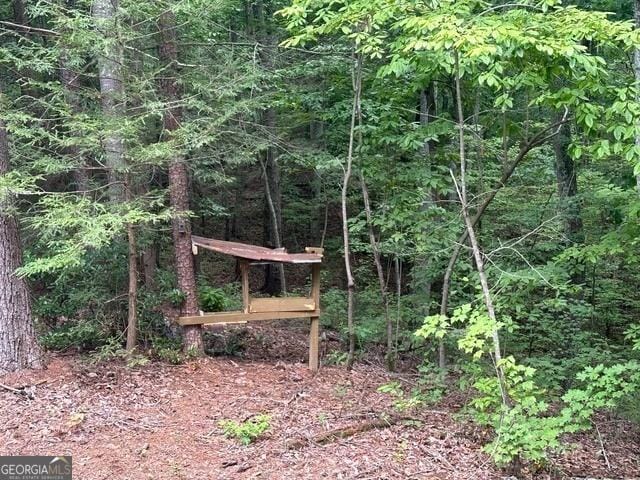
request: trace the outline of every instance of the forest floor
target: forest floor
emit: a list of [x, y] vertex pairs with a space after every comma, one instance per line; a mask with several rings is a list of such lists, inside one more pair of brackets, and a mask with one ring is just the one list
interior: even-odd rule
[[[390, 395], [378, 392], [379, 386], [394, 380], [410, 386], [415, 378], [411, 375], [388, 374], [380, 365], [359, 364], [350, 372], [335, 366], [325, 366], [314, 376], [301, 361], [306, 355], [305, 328], [283, 330], [270, 324], [245, 328], [245, 358], [221, 357], [198, 359], [176, 367], [156, 361], [133, 369], [116, 360], [96, 364], [77, 356], [53, 356], [46, 371], [22, 372], [0, 377], [0, 384], [23, 389], [29, 396], [0, 388], [0, 455], [73, 455], [74, 478], [81, 480], [116, 479], [447, 479], [465, 480], [510, 478], [507, 474], [495, 468], [480, 447], [490, 439], [485, 431], [455, 416], [465, 399], [453, 393], [436, 404], [398, 417]], [[640, 467], [640, 430], [623, 421], [602, 417], [598, 423], [601, 441], [594, 431], [566, 438], [567, 451], [553, 457], [543, 471], [525, 473], [525, 478], [638, 478]], [[223, 419], [244, 420], [262, 412], [271, 416], [271, 429], [248, 447], [224, 436], [218, 423]], [[329, 431], [340, 432], [345, 437], [322, 435]], [[390, 425], [380, 418], [391, 419]]]

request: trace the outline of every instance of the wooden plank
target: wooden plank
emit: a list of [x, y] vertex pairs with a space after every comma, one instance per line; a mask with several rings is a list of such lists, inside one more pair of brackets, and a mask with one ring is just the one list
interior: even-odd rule
[[315, 316], [311, 317], [310, 332], [309, 360], [309, 369], [312, 371], [317, 371], [319, 366], [319, 317]]
[[253, 313], [262, 312], [274, 312], [279, 311], [283, 312], [294, 311], [312, 311], [316, 309], [316, 305], [313, 299], [304, 297], [276, 297], [274, 298], [251, 298], [250, 303], [249, 312]]
[[[309, 347], [309, 369], [312, 371], [317, 371], [319, 366], [319, 316], [311, 317]], [[312, 267], [312, 275], [311, 296], [313, 300], [319, 311], [320, 305], [321, 268], [320, 264], [314, 264]]]
[[245, 260], [240, 260], [240, 267], [242, 288], [243, 310], [244, 313], [249, 313], [250, 303], [249, 280], [249, 263]]
[[218, 327], [222, 326], [223, 327], [229, 325], [244, 325], [248, 323], [246, 320], [240, 320], [236, 321], [218, 322], [210, 325]]
[[322, 254], [316, 253], [306, 253], [290, 254], [284, 248], [278, 249], [274, 249], [235, 242], [224, 241], [192, 235], [192, 243], [200, 247], [220, 253], [230, 255], [236, 257], [250, 260], [276, 262], [299, 263], [318, 263], [322, 262]]
[[320, 302], [320, 290], [321, 276], [320, 274], [321, 270], [321, 266], [318, 264], [314, 264], [312, 267], [312, 278], [311, 293], [311, 297], [319, 308]]
[[179, 317], [177, 323], [181, 325], [187, 325], [210, 324], [239, 322], [299, 318], [317, 317], [321, 314], [317, 309], [313, 311], [277, 312], [268, 312], [246, 313], [240, 311], [208, 313], [200, 316], [193, 316]]

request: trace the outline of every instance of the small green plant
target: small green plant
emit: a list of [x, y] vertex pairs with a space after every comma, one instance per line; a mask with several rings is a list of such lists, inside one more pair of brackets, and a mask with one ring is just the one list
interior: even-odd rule
[[334, 386], [334, 390], [335, 394], [338, 398], [342, 398], [346, 396], [349, 392], [349, 385], [342, 384], [338, 384]]
[[163, 337], [154, 337], [152, 340], [152, 350], [155, 355], [163, 361], [176, 365], [183, 363], [185, 360], [185, 356], [182, 351], [182, 347], [180, 341]]
[[421, 390], [416, 387], [408, 394], [402, 389], [400, 383], [396, 381], [379, 386], [378, 390], [379, 392], [388, 394], [396, 398], [394, 404], [394, 408], [400, 412], [404, 412], [418, 407], [424, 404], [426, 400]]
[[228, 306], [229, 302], [226, 293], [221, 289], [205, 285], [199, 287], [198, 292], [199, 303], [202, 309], [207, 312], [217, 312], [225, 310]]
[[141, 367], [147, 365], [150, 361], [150, 359], [144, 355], [136, 354], [130, 354], [126, 356], [126, 364], [128, 368], [134, 368]]
[[112, 339], [104, 327], [100, 325], [98, 321], [81, 321], [76, 323], [68, 323], [45, 334], [40, 337], [40, 344], [48, 350], [57, 351], [63, 351], [73, 347], [83, 351], [94, 350], [102, 345], [109, 344]]
[[122, 347], [120, 340], [116, 338], [111, 338], [109, 341], [100, 347], [94, 352], [89, 355], [89, 363], [95, 364], [109, 361], [115, 359], [123, 359], [126, 355], [126, 351]]
[[166, 293], [166, 298], [169, 303], [173, 306], [177, 308], [183, 305], [186, 299], [186, 294], [180, 289], [175, 288], [170, 290]]
[[239, 422], [232, 420], [223, 420], [218, 423], [220, 427], [227, 438], [233, 438], [237, 440], [243, 445], [248, 445], [260, 437], [264, 433], [270, 429], [271, 425], [270, 423], [271, 417], [265, 414], [260, 414], [249, 419], [243, 422]]
[[324, 359], [324, 364], [327, 365], [337, 365], [335, 366], [345, 365], [348, 357], [347, 353], [343, 351], [332, 351], [326, 355]]

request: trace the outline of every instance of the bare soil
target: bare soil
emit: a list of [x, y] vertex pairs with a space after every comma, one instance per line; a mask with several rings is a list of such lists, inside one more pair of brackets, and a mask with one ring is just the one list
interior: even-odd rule
[[[472, 424], [455, 417], [465, 399], [455, 393], [432, 406], [398, 416], [390, 396], [377, 391], [379, 386], [395, 379], [410, 387], [415, 377], [388, 373], [377, 364], [358, 364], [351, 373], [337, 366], [324, 366], [315, 376], [304, 365], [306, 339], [303, 328], [283, 330], [280, 326], [262, 325], [243, 329], [247, 349], [244, 358], [230, 357], [203, 358], [177, 367], [158, 362], [131, 369], [118, 360], [95, 365], [77, 356], [52, 357], [47, 370], [15, 373], [0, 378], [2, 384], [16, 388], [26, 387], [27, 396], [0, 388], [0, 455], [73, 455], [74, 477], [81, 480], [122, 479], [437, 479], [471, 480], [509, 478], [508, 474], [496, 468], [481, 450], [489, 435]], [[640, 429], [624, 421], [602, 416], [598, 422], [600, 437], [593, 431], [567, 438], [567, 449], [539, 471], [525, 470], [525, 478], [637, 478], [640, 471]], [[261, 438], [246, 447], [224, 436], [218, 423], [224, 419], [244, 421], [261, 412], [271, 416], [271, 429]], [[345, 428], [350, 435], [327, 438], [323, 433]], [[379, 420], [394, 417], [391, 426]], [[373, 428], [362, 428], [372, 422]]]

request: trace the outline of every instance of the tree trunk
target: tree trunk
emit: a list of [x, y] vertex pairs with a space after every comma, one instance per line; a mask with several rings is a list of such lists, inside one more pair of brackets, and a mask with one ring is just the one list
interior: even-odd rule
[[[40, 368], [43, 364], [42, 353], [37, 343], [31, 312], [30, 297], [26, 282], [14, 274], [15, 270], [21, 265], [21, 248], [17, 221], [10, 211], [12, 199], [0, 197], [0, 375], [5, 373], [23, 368]], [[6, 174], [9, 170], [9, 154], [7, 133], [4, 122], [0, 118], [0, 176]]]
[[[79, 75], [75, 72], [70, 64], [69, 49], [64, 45], [60, 45], [61, 49], [59, 63], [60, 67], [59, 72], [60, 81], [63, 87], [65, 99], [73, 114], [78, 114], [82, 112], [79, 97], [80, 86]], [[73, 145], [67, 147], [65, 153], [71, 157], [77, 162], [78, 166], [73, 172], [74, 178], [75, 188], [83, 193], [89, 191], [89, 176], [85, 160], [81, 155], [77, 146]], [[67, 8], [75, 8], [75, 0], [66, 0], [64, 3]], [[69, 132], [71, 138], [78, 138], [79, 132]]]
[[[175, 265], [179, 288], [186, 297], [181, 309], [181, 314], [185, 316], [197, 315], [199, 310], [198, 305], [194, 264], [192, 256], [191, 231], [191, 223], [187, 215], [189, 210], [189, 186], [187, 166], [182, 155], [176, 152], [175, 156], [171, 159], [169, 169], [169, 182], [170, 204], [174, 212], [172, 223]], [[170, 9], [159, 17], [160, 41], [159, 53], [161, 62], [165, 65], [160, 82], [160, 91], [165, 101], [172, 106], [164, 108], [163, 119], [164, 135], [166, 140], [170, 141], [175, 131], [179, 128], [182, 117], [182, 110], [179, 104], [181, 93], [176, 79], [178, 58], [176, 26], [175, 16]], [[204, 352], [201, 325], [184, 326], [184, 349], [190, 353], [201, 356]]]
[[[75, 115], [81, 112], [81, 108], [79, 103], [78, 94], [80, 88], [79, 77], [68, 65], [69, 60], [67, 50], [62, 50], [60, 57], [60, 80], [63, 86], [66, 100], [71, 110]], [[77, 168], [73, 171], [76, 189], [83, 193], [89, 191], [89, 176], [84, 159], [81, 155], [77, 146], [73, 145], [66, 148], [66, 154], [72, 157], [78, 164]], [[78, 132], [70, 132], [71, 137], [78, 137]]]
[[[126, 351], [131, 352], [136, 348], [137, 342], [137, 303], [138, 273], [136, 239], [134, 224], [129, 223], [127, 226], [128, 252], [128, 274], [129, 278], [128, 293], [128, 315], [127, 328]], [[131, 201], [132, 197], [132, 184], [130, 175], [127, 175], [126, 187], [126, 197], [127, 201]]]
[[144, 284], [148, 289], [153, 290], [156, 284], [155, 281], [156, 273], [158, 265], [158, 246], [155, 242], [145, 247], [141, 253], [142, 265], [144, 280]]
[[564, 228], [566, 237], [569, 243], [579, 243], [583, 241], [582, 232], [582, 222], [580, 212], [580, 206], [577, 199], [577, 174], [573, 160], [570, 156], [568, 151], [571, 140], [571, 132], [569, 124], [566, 123], [560, 126], [559, 133], [554, 138], [553, 143], [555, 158], [555, 170], [557, 183], [558, 197], [558, 201], [564, 223]]
[[[566, 111], [561, 119], [538, 132], [522, 146], [515, 158], [506, 171], [504, 171], [497, 185], [488, 193], [471, 218], [471, 224], [474, 228], [482, 217], [486, 210], [502, 187], [504, 187], [517, 167], [526, 157], [529, 152], [541, 145], [552, 139], [559, 134], [559, 130], [568, 120], [568, 115]], [[469, 231], [465, 228], [457, 240], [445, 271], [442, 290], [440, 306], [440, 314], [446, 316], [448, 311], [448, 305], [451, 279], [453, 271], [461, 250], [464, 244], [468, 239]]]
[[[258, 154], [264, 177], [265, 185], [265, 232], [264, 241], [271, 247], [282, 248], [283, 244], [281, 173], [278, 161], [278, 152], [275, 145], [277, 120], [275, 107], [267, 106], [262, 112], [261, 121], [268, 139], [268, 146]], [[253, 32], [262, 46], [258, 49], [260, 64], [267, 74], [272, 74], [277, 43], [272, 33], [268, 19], [272, 14], [271, 2], [263, 0], [257, 0], [252, 5]], [[286, 293], [286, 286], [284, 264], [267, 264], [265, 272], [265, 278], [263, 290], [271, 295]]]
[[124, 145], [122, 137], [118, 129], [120, 120], [124, 115], [124, 92], [121, 68], [123, 56], [117, 33], [117, 18], [118, 4], [117, 0], [93, 0], [92, 13], [98, 29], [102, 35], [104, 43], [102, 50], [102, 54], [97, 57], [98, 64], [102, 109], [107, 121], [104, 143], [105, 157], [109, 187], [109, 200], [115, 203], [122, 202], [124, 198], [124, 188], [120, 176], [124, 168]]
[[[259, 153], [265, 187], [265, 204], [266, 208], [265, 237], [268, 246], [282, 249], [282, 197], [280, 184], [281, 178], [275, 146], [270, 145], [265, 151]], [[283, 263], [275, 265], [269, 263], [265, 272], [265, 280], [263, 290], [271, 295], [276, 295], [286, 291], [286, 283]], [[274, 108], [270, 107], [263, 112], [263, 123], [271, 137], [275, 135], [276, 117]]]
[[349, 183], [351, 178], [352, 169], [356, 121], [360, 114], [360, 106], [362, 79], [362, 58], [360, 54], [356, 54], [356, 62], [353, 89], [354, 94], [351, 119], [349, 140], [347, 158], [347, 163], [344, 173], [341, 194], [342, 227], [345, 269], [347, 280], [347, 319], [349, 343], [347, 362], [347, 368], [351, 369], [355, 360], [355, 345], [354, 304], [355, 282], [351, 267], [350, 248], [350, 242], [348, 224], [348, 213], [347, 204]]
[[[466, 186], [466, 150], [464, 134], [464, 121], [458, 52], [455, 56], [455, 86], [457, 110], [459, 143], [460, 169], [460, 185], [456, 182], [452, 169], [451, 173], [462, 208], [462, 213], [477, 270], [480, 280], [484, 301], [488, 316], [494, 325], [498, 325], [493, 300], [484, 267], [484, 261], [478, 240], [475, 233], [473, 221], [468, 208]], [[502, 400], [504, 407], [510, 407], [511, 403], [506, 384], [504, 370], [501, 364], [502, 354], [497, 326], [491, 332], [493, 343], [493, 358]]]
[[24, 2], [21, 0], [14, 0], [13, 3], [14, 19], [18, 25], [27, 25], [27, 21]]
[[[102, 111], [107, 121], [104, 145], [108, 180], [109, 202], [116, 204], [132, 199], [130, 182], [126, 182], [126, 192], [123, 178], [126, 165], [124, 142], [118, 129], [125, 116], [124, 101], [124, 87], [121, 68], [124, 59], [122, 49], [119, 44], [117, 19], [118, 5], [117, 0], [94, 0], [92, 10], [93, 16], [104, 39], [103, 54], [98, 56], [98, 64]], [[127, 340], [126, 347], [129, 351], [135, 348], [137, 337], [137, 255], [134, 225], [128, 224], [127, 229], [129, 266]]]
[[368, 234], [378, 278], [380, 291], [384, 309], [386, 332], [386, 348], [385, 363], [388, 370], [395, 371], [396, 353], [394, 346], [394, 339], [393, 322], [389, 313], [389, 303], [387, 287], [378, 243], [376, 239], [373, 227], [372, 216], [368, 189], [362, 172], [360, 170], [360, 180], [368, 229]]
[[[432, 81], [428, 86], [420, 91], [420, 100], [419, 121], [422, 126], [428, 126], [435, 111], [435, 90]], [[416, 267], [420, 272], [420, 276], [424, 285], [422, 289], [425, 299], [425, 316], [430, 316], [430, 309], [432, 285], [431, 279], [427, 279], [431, 268], [431, 261], [428, 255], [421, 259]], [[428, 171], [430, 174], [432, 160], [431, 158], [434, 147], [432, 140], [426, 140], [423, 145], [423, 153]], [[443, 339], [438, 339], [438, 362], [439, 368], [446, 369], [446, 355], [444, 341]], [[430, 191], [425, 194], [422, 205], [422, 209], [427, 210], [433, 206], [434, 202], [434, 193]]]

